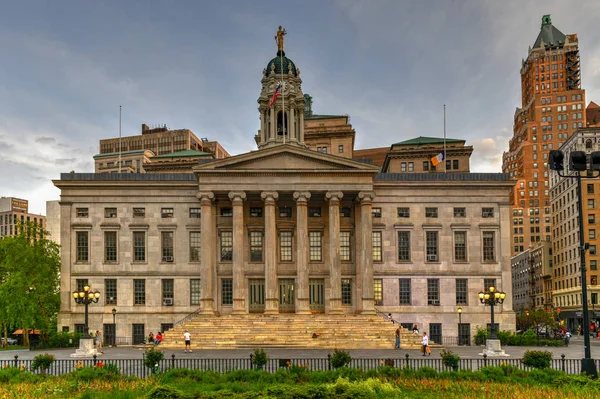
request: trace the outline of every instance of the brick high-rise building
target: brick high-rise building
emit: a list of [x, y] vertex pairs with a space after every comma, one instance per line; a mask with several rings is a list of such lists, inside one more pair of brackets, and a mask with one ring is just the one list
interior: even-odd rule
[[550, 150], [557, 149], [579, 128], [586, 126], [585, 93], [580, 84], [580, 64], [577, 34], [564, 34], [552, 25], [550, 15], [543, 15], [540, 32], [533, 46], [529, 48], [527, 58], [522, 60], [521, 73], [522, 105], [516, 109], [514, 117], [514, 134], [509, 143], [509, 150], [503, 154], [503, 172], [508, 173], [512, 179], [517, 180], [512, 196], [512, 254], [515, 255], [527, 249], [532, 243], [551, 239], [551, 219], [548, 156]]

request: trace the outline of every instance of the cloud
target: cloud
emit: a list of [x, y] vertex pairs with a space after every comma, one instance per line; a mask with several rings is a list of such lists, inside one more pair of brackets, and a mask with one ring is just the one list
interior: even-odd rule
[[46, 144], [54, 144], [56, 141], [56, 139], [52, 137], [39, 137], [35, 139], [36, 144], [37, 143]]
[[57, 165], [65, 165], [72, 164], [76, 162], [77, 162], [77, 158], [69, 158], [67, 159], [57, 159], [53, 162]]

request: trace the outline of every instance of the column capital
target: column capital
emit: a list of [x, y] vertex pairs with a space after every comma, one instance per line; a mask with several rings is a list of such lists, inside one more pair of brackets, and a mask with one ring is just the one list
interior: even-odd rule
[[299, 204], [306, 204], [311, 197], [311, 193], [307, 191], [303, 191], [305, 192], [294, 192], [293, 195], [294, 200]]
[[246, 199], [246, 193], [243, 191], [231, 191], [233, 192], [229, 192], [228, 195], [229, 198], [234, 204], [239, 203], [240, 203]]
[[277, 191], [265, 191], [261, 193], [261, 198], [266, 202], [274, 202], [278, 199], [279, 195]]
[[198, 192], [196, 195], [196, 196], [200, 201], [201, 202], [206, 202], [206, 201], [210, 204], [214, 200], [215, 196], [213, 192], [209, 191], [207, 192]]
[[362, 191], [358, 193], [358, 199], [361, 204], [370, 204], [375, 197], [376, 196], [374, 191]]
[[328, 191], [325, 196], [327, 200], [331, 202], [335, 202], [340, 201], [343, 197], [343, 192], [339, 191]]

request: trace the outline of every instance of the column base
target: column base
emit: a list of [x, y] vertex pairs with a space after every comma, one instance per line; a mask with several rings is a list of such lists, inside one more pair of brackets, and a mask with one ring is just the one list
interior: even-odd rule
[[296, 309], [295, 313], [299, 315], [307, 315], [312, 314], [310, 307], [309, 300], [307, 299], [297, 299], [296, 304]]
[[211, 299], [201, 299], [200, 304], [200, 310], [198, 313], [201, 315], [214, 315], [215, 313], [213, 306], [213, 300]]
[[279, 300], [277, 299], [265, 299], [265, 309], [263, 313], [263, 314], [268, 315], [274, 315], [279, 314], [279, 307], [278, 309]]
[[246, 312], [245, 303], [245, 299], [238, 299], [234, 298], [233, 301], [233, 308], [231, 314], [234, 315], [242, 315], [248, 313]]
[[501, 341], [497, 339], [490, 339], [486, 340], [486, 347], [480, 355], [486, 355], [489, 357], [504, 357], [511, 356], [506, 354], [504, 350], [501, 349]]
[[362, 302], [362, 309], [360, 310], [360, 314], [365, 315], [376, 315], [376, 313], [374, 305], [374, 300], [372, 299], [364, 299], [363, 297]]

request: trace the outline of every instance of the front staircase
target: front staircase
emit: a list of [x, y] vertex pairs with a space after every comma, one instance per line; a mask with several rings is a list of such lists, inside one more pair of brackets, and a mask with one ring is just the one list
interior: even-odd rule
[[[192, 349], [226, 349], [268, 347], [277, 348], [327, 348], [350, 349], [393, 349], [395, 340], [395, 330], [397, 326], [379, 316], [314, 314], [310, 315], [282, 314], [276, 315], [248, 314], [244, 315], [205, 316], [197, 315], [167, 331], [164, 335], [162, 346], [168, 349], [182, 349], [184, 345], [183, 333], [188, 330], [191, 335]], [[402, 328], [401, 333], [401, 347], [407, 349], [420, 349], [420, 337]]]

